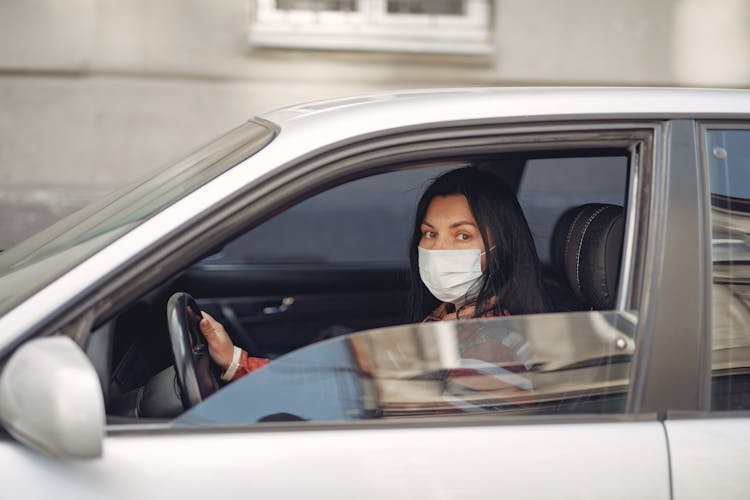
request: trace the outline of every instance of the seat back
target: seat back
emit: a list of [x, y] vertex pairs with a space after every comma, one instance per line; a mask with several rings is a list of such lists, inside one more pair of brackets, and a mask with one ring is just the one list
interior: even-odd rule
[[554, 230], [551, 247], [552, 255], [552, 263], [585, 309], [613, 309], [617, 291], [624, 232], [624, 212], [622, 207], [616, 205], [597, 203], [592, 203], [570, 208], [559, 219]]

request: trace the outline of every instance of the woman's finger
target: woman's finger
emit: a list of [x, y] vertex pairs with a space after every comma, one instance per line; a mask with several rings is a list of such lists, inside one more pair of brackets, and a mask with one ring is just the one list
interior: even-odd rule
[[199, 326], [202, 332], [207, 339], [211, 338], [220, 339], [228, 335], [222, 325], [207, 313], [202, 311], [203, 319], [199, 322]]
[[209, 352], [214, 362], [224, 369], [231, 363], [234, 347], [232, 342], [228, 334], [222, 325], [207, 313], [202, 311], [203, 319], [199, 322], [199, 326], [209, 346]]

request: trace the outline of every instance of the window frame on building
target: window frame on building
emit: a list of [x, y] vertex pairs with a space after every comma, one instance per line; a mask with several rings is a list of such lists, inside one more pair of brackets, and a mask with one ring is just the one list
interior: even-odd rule
[[248, 37], [250, 45], [255, 48], [273, 48], [327, 50], [419, 53], [474, 55], [488, 55], [493, 52], [492, 21], [492, 0], [464, 0], [463, 14], [451, 15], [405, 13], [388, 13], [388, 0], [359, 0], [355, 2], [353, 11], [344, 10], [284, 9], [277, 7], [277, 0], [255, 0], [251, 5], [251, 16]]

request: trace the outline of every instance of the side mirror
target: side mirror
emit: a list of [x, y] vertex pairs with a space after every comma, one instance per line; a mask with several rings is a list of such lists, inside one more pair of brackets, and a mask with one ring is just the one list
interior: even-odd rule
[[98, 377], [91, 363], [80, 348], [68, 337], [48, 337], [30, 341], [21, 346], [9, 359], [0, 377], [0, 420], [7, 431], [20, 442], [57, 458], [89, 459], [101, 457], [105, 422], [104, 401]]

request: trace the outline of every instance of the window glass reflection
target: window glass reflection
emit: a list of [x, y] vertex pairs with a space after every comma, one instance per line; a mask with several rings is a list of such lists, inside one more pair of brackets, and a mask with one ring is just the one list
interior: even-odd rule
[[180, 417], [175, 425], [214, 423], [244, 423], [279, 420], [329, 421], [478, 414], [535, 415], [583, 413], [615, 413], [624, 412], [636, 326], [636, 315], [611, 312], [573, 313], [537, 315], [398, 326], [339, 337], [291, 353], [230, 385]]
[[706, 135], [706, 148], [711, 197], [713, 286], [712, 291], [712, 408], [716, 410], [750, 409], [750, 178], [750, 130], [709, 130]]

